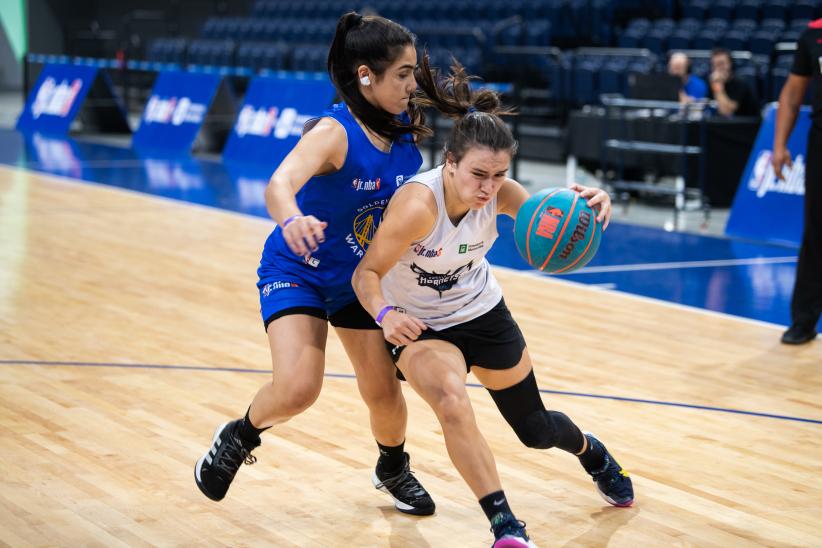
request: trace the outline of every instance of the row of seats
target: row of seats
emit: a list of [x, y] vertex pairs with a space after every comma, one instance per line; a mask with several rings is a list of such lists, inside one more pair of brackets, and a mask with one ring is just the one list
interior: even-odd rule
[[702, 20], [717, 18], [728, 20], [735, 19], [751, 19], [756, 20], [772, 18], [786, 20], [800, 19], [811, 20], [822, 16], [822, 2], [818, 0], [687, 0], [682, 7], [681, 14], [683, 18], [691, 18]]
[[678, 22], [667, 20], [660, 20], [653, 22], [640, 18], [631, 22], [624, 32], [620, 34], [617, 43], [619, 47], [635, 48], [640, 47], [659, 53], [672, 49], [711, 49], [718, 46], [737, 51], [750, 51], [755, 54], [770, 55], [775, 45], [780, 42], [795, 42], [808, 24], [808, 20], [796, 20], [787, 25], [781, 19], [768, 19], [758, 22], [748, 19], [736, 20], [730, 23], [722, 19], [711, 19], [701, 22], [694, 19], [684, 19]]
[[[601, 93], [628, 93], [628, 78], [630, 74], [665, 70], [667, 55], [642, 54], [634, 55], [584, 54], [568, 51], [557, 57], [540, 54], [515, 56], [520, 67], [512, 66], [512, 57], [495, 53], [485, 58], [479, 48], [438, 48], [428, 51], [433, 66], [444, 68], [450, 65], [453, 55], [473, 74], [484, 74], [486, 69], [501, 77], [519, 76], [514, 73], [518, 70], [530, 72], [537, 82], [548, 86], [553, 99], [558, 102], [576, 105], [597, 103]], [[153, 43], [150, 54], [150, 60], [188, 64], [244, 67], [257, 71], [264, 69], [325, 72], [327, 53], [326, 46], [295, 46], [254, 42], [236, 45], [230, 41], [193, 40], [188, 46], [183, 39], [163, 39]], [[768, 56], [756, 56], [738, 61], [737, 76], [747, 81], [761, 100], [774, 100], [788, 74], [792, 57], [788, 55], [777, 56], [772, 65]], [[708, 80], [710, 68], [708, 58], [695, 58], [692, 64], [693, 73]]]
[[[606, 44], [610, 41], [614, 15], [619, 5], [619, 0], [457, 0], [453, 2], [442, 2], [435, 0], [412, 0], [405, 2], [396, 2], [392, 0], [376, 0], [357, 5], [344, 1], [322, 1], [312, 0], [298, 3], [279, 0], [260, 0], [255, 5], [249, 20], [298, 20], [304, 23], [322, 22], [332, 34], [337, 18], [343, 13], [352, 9], [377, 13], [416, 30], [412, 23], [421, 20], [430, 20], [448, 23], [460, 27], [478, 27], [486, 33], [500, 23], [516, 17], [524, 21], [545, 23], [555, 30], [557, 38], [577, 40], [581, 42]], [[233, 36], [230, 29], [227, 35], [214, 35], [209, 28], [205, 37], [220, 38], [247, 38], [244, 30], [236, 31], [243, 35]], [[228, 23], [233, 25], [246, 23]]]
[[[253, 42], [236, 43], [230, 40], [216, 40], [200, 39], [189, 42], [181, 38], [155, 40], [148, 49], [148, 60], [186, 65], [231, 66], [245, 67], [255, 71], [264, 69], [324, 72], [326, 68], [328, 49], [326, 45], [306, 45], [290, 46], [285, 43]], [[429, 50], [432, 65], [445, 67], [450, 66], [452, 55], [461, 61], [471, 73], [476, 74], [483, 69], [483, 52], [478, 48], [433, 48]]]

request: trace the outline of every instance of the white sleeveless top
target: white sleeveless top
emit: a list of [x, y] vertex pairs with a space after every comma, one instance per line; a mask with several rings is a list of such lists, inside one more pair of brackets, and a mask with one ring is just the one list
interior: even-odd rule
[[436, 223], [427, 237], [412, 244], [381, 281], [382, 289], [388, 303], [405, 308], [408, 313], [419, 318], [430, 328], [440, 330], [460, 324], [481, 316], [498, 304], [502, 297], [502, 291], [492, 274], [485, 256], [498, 236], [496, 227], [497, 203], [496, 195], [480, 210], [470, 210], [455, 227], [448, 216], [445, 206], [442, 171], [441, 166], [415, 176], [406, 184], [419, 183], [429, 188], [435, 196], [438, 211]]

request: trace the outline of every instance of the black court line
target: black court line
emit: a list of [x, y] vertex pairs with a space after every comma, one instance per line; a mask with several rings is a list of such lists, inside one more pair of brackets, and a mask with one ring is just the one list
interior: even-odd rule
[[[656, 400], [587, 393], [544, 389], [540, 389], [541, 393], [548, 394], [599, 399], [700, 410], [735, 414], [765, 418], [822, 425], [822, 420], [720, 407]], [[181, 370], [192, 371], [270, 374], [270, 370], [223, 367], [193, 366], [185, 365], [141, 364], [108, 363], [102, 362], [48, 361], [19, 360], [0, 360], [0, 365], [24, 365], [47, 366], [82, 367], [94, 367], [136, 369]], [[335, 378], [355, 379], [355, 374], [325, 373], [324, 377]], [[466, 382], [466, 386], [474, 388], [485, 388], [480, 384]]]

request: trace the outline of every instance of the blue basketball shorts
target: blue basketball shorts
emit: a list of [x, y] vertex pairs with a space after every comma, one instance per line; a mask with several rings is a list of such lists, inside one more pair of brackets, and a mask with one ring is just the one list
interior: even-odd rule
[[374, 320], [360, 304], [350, 283], [350, 272], [334, 278], [343, 283], [324, 284], [320, 278], [304, 271], [299, 264], [283, 259], [280, 263], [264, 262], [259, 267], [257, 285], [259, 292], [261, 316], [266, 330], [271, 322], [286, 315], [304, 314], [327, 320], [334, 326], [355, 329], [379, 329]]

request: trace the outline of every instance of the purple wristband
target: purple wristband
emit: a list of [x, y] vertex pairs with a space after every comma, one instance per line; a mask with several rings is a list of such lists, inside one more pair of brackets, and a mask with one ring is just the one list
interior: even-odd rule
[[387, 305], [381, 309], [376, 318], [375, 321], [378, 326], [382, 327], [382, 322], [386, 314], [390, 311], [396, 309], [396, 307], [392, 305]]
[[297, 218], [302, 216], [299, 214], [295, 214], [297, 215], [293, 215], [285, 220], [281, 226], [282, 229], [286, 228], [287, 226]]

